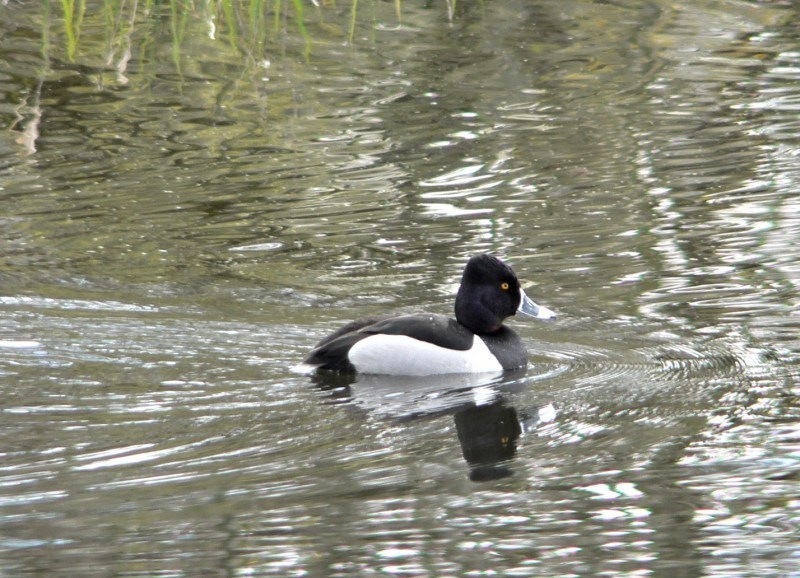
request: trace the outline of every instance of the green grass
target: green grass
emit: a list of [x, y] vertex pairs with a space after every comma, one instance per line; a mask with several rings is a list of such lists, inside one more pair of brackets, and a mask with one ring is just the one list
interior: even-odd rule
[[80, 37], [80, 33], [86, 6], [84, 0], [78, 0], [77, 5], [75, 0], [61, 0], [60, 3], [63, 15], [67, 54], [70, 61], [74, 60], [76, 51]]
[[[57, 35], [56, 46], [63, 46], [67, 61], [74, 62], [82, 56], [97, 56], [81, 42], [86, 27], [102, 26], [105, 31], [107, 50], [111, 53], [124, 47], [131, 48], [131, 37], [137, 34], [140, 38], [151, 30], [167, 25], [172, 39], [172, 58], [178, 66], [187, 36], [196, 32], [197, 27], [191, 25], [204, 20], [211, 30], [210, 36], [248, 54], [259, 54], [267, 50], [271, 41], [296, 38], [302, 42], [302, 53], [307, 61], [311, 56], [314, 40], [309, 29], [309, 8], [313, 8], [312, 20], [323, 21], [325, 11], [336, 11], [335, 0], [324, 0], [320, 3], [309, 0], [60, 0], [53, 11], [48, 0], [42, 0], [43, 11], [42, 15], [48, 28], [42, 44], [51, 42]], [[359, 15], [359, 0], [351, 0], [346, 36], [351, 43], [354, 39]], [[401, 10], [401, 0], [395, 0], [395, 10], [399, 21]], [[368, 0], [374, 4], [378, 0]]]
[[[359, 25], [367, 21], [376, 22], [379, 17], [401, 23], [403, 1], [363, 0], [349, 0], [349, 6], [336, 6], [337, 0], [60, 0], [56, 2], [41, 0], [42, 36], [42, 54], [92, 66], [111, 67], [124, 74], [130, 60], [156, 62], [166, 34], [170, 42], [171, 58], [179, 74], [189, 52], [187, 43], [220, 43], [219, 50], [232, 51], [243, 57], [243, 63], [258, 64], [270, 59], [275, 52], [285, 53], [288, 48], [310, 61], [315, 43], [347, 41], [354, 44]], [[443, 0], [451, 19], [457, 0]], [[98, 42], [105, 39], [103, 48]], [[207, 45], [199, 50], [209, 50]]]

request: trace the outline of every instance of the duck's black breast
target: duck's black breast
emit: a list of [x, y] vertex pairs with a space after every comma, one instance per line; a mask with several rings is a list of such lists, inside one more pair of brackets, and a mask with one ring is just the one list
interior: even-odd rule
[[442, 315], [426, 314], [416, 314], [393, 317], [375, 317], [354, 321], [322, 340], [304, 361], [321, 369], [352, 372], [355, 368], [348, 358], [348, 353], [354, 344], [368, 337], [379, 334], [404, 336], [451, 350], [466, 351], [472, 347], [475, 335], [455, 320]]
[[526, 366], [528, 362], [528, 353], [523, 343], [515, 331], [504, 325], [497, 332], [487, 335], [482, 335], [481, 338], [485, 343], [492, 354], [500, 363], [504, 370], [508, 370], [517, 369]]

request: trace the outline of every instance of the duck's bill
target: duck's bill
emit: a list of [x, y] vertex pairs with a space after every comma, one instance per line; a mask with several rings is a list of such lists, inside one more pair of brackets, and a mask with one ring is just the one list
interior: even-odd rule
[[520, 288], [521, 301], [517, 311], [526, 316], [546, 320], [556, 318], [556, 313], [548, 308], [537, 304], [526, 295], [524, 291]]

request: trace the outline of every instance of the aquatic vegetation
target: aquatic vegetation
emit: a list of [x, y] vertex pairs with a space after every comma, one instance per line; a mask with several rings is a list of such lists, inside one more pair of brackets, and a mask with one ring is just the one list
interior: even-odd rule
[[[106, 42], [101, 52], [106, 65], [126, 64], [136, 50], [145, 51], [164, 30], [171, 36], [172, 59], [179, 68], [183, 47], [190, 38], [200, 36], [223, 43], [245, 55], [254, 62], [259, 62], [270, 52], [285, 51], [286, 45], [295, 46], [304, 59], [310, 59], [314, 42], [345, 38], [351, 43], [355, 41], [358, 24], [368, 18], [374, 18], [378, 4], [371, 0], [372, 11], [367, 11], [359, 0], [353, 0], [349, 7], [338, 6], [334, 0], [279, 0], [168, 0], [161, 2], [154, 0], [60, 0], [59, 4], [42, 3], [42, 51], [56, 47], [64, 52], [65, 59], [70, 62], [99, 56], [98, 47], [83, 41], [82, 32], [90, 28], [104, 30]], [[402, 0], [395, 0], [390, 9], [398, 25], [402, 20]], [[447, 14], [452, 18], [456, 0], [446, 0]]]
[[79, 0], [76, 5], [75, 0], [61, 0], [60, 4], [62, 9], [67, 52], [70, 60], [74, 59], [86, 6], [84, 0]]
[[61, 0], [55, 12], [45, 2], [42, 16], [47, 36], [43, 35], [43, 46], [46, 46], [51, 32], [63, 38], [63, 47], [67, 61], [74, 62], [81, 52], [92, 57], [94, 48], [81, 43], [81, 33], [83, 29], [101, 27], [106, 33], [105, 57], [108, 62], [132, 49], [132, 38], [136, 37], [145, 46], [151, 43], [153, 37], [166, 25], [171, 36], [173, 61], [179, 63], [182, 47], [188, 35], [201, 33], [214, 40], [221, 40], [252, 55], [258, 47], [263, 49], [269, 37], [275, 38], [293, 28], [304, 43], [303, 53], [308, 59], [313, 41], [306, 27], [306, 16], [302, 0], [252, 0], [244, 3], [231, 0], [170, 0], [166, 2], [145, 1], [105, 0], [100, 3], [87, 5], [87, 0]]

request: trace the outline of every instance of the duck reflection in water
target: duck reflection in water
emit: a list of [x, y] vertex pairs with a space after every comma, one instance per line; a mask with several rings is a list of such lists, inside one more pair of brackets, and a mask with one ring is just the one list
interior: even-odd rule
[[526, 408], [518, 412], [504, 396], [524, 386], [519, 374], [480, 380], [479, 376], [439, 376], [425, 379], [404, 377], [370, 376], [347, 374], [320, 374], [311, 377], [316, 386], [330, 393], [330, 400], [354, 405], [374, 415], [393, 420], [408, 422], [439, 417], [443, 415], [453, 415], [462, 454], [469, 467], [469, 479], [476, 482], [496, 480], [512, 475], [511, 463], [516, 454], [519, 436], [542, 422], [552, 421], [556, 416], [551, 404], [541, 408]]
[[518, 439], [522, 431], [515, 409], [499, 401], [488, 405], [478, 405], [457, 411], [454, 416], [456, 428], [463, 455], [470, 467], [470, 479], [474, 481], [487, 481], [506, 477], [512, 474], [512, 470], [507, 465], [516, 453]]

